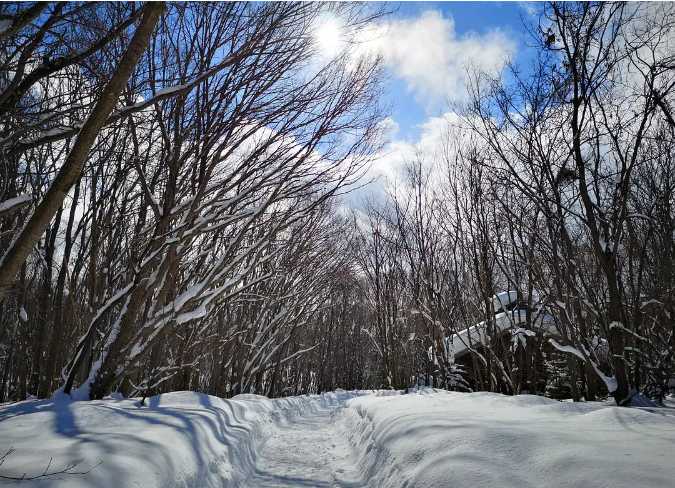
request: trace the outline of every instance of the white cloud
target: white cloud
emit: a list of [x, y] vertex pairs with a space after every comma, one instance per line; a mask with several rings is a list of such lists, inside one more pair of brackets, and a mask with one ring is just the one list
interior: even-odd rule
[[543, 8], [543, 4], [536, 2], [526, 1], [518, 2], [518, 5], [526, 14], [534, 19], [538, 19], [539, 16]]
[[515, 48], [515, 43], [502, 32], [494, 30], [484, 34], [473, 33], [461, 36], [456, 33], [454, 20], [450, 17], [444, 17], [439, 11], [429, 10], [414, 18], [394, 20], [376, 24], [363, 31], [360, 41], [360, 49], [363, 54], [379, 55], [395, 75], [405, 80], [410, 91], [414, 93], [420, 102], [429, 108], [440, 103], [462, 101], [466, 99], [467, 70], [476, 69], [494, 75], [500, 71]]
[[[456, 129], [465, 127], [460, 116], [453, 112], [447, 112], [441, 116], [431, 117], [419, 125], [420, 134], [417, 140], [411, 141], [394, 138], [398, 130], [398, 123], [389, 117], [382, 121], [383, 129], [390, 128], [392, 137], [375, 159], [363, 181], [371, 181], [371, 183], [351, 193], [347, 199], [347, 206], [353, 209], [360, 209], [366, 199], [377, 200], [384, 198], [387, 188], [403, 185], [406, 166], [418, 160], [422, 161], [424, 165], [442, 171], [444, 158], [453, 149], [448, 147], [448, 142], [457, 138], [461, 132]], [[438, 181], [442, 182], [442, 173], [438, 174]]]
[[400, 127], [398, 123], [391, 117], [386, 117], [379, 122], [379, 127], [381, 131], [381, 134], [384, 140], [390, 140], [394, 138], [398, 134]]
[[[381, 176], [394, 181], [399, 178], [404, 167], [409, 163], [418, 158], [430, 164], [441, 160], [446, 150], [448, 139], [452, 134], [450, 132], [463, 125], [460, 116], [453, 112], [447, 112], [441, 116], [428, 118], [425, 122], [419, 125], [420, 131], [419, 137], [416, 141], [392, 140], [386, 145], [371, 169], [371, 174], [375, 177]], [[397, 125], [395, 121], [391, 121]]]

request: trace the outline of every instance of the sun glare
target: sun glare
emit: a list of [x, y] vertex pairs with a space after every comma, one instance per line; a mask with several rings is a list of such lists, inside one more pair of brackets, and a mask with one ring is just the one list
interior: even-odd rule
[[339, 20], [334, 17], [324, 17], [318, 24], [315, 30], [315, 35], [318, 53], [323, 57], [329, 58], [338, 55], [344, 46], [343, 29]]

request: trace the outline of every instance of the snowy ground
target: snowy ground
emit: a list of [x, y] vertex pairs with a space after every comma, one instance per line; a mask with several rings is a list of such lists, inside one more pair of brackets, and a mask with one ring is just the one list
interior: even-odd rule
[[54, 476], [46, 480], [22, 482], [20, 486], [181, 487], [473, 487], [672, 487], [675, 474], [672, 452], [675, 447], [675, 411], [671, 409], [646, 410], [622, 409], [606, 405], [562, 403], [533, 396], [508, 397], [489, 393], [462, 394], [426, 390], [417, 394], [397, 395], [392, 392], [343, 392], [274, 400], [247, 394], [228, 400], [182, 391], [151, 398], [145, 408], [130, 400], [107, 400], [98, 402], [30, 401], [0, 407], [0, 451], [15, 450], [0, 467], [1, 476], [40, 475], [52, 458], [49, 471], [56, 471], [76, 462], [75, 472], [91, 470], [87, 474]]

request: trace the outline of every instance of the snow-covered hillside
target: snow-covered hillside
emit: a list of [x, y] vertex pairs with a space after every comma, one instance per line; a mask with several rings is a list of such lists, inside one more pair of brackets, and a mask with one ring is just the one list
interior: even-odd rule
[[407, 395], [390, 392], [341, 392], [273, 400], [247, 394], [228, 400], [190, 392], [177, 392], [150, 398], [142, 408], [133, 400], [109, 400], [88, 402], [30, 401], [0, 407], [0, 443], [3, 453], [14, 448], [0, 468], [3, 476], [40, 475], [48, 465], [50, 473], [77, 464], [72, 470], [87, 474], [63, 474], [36, 481], [23, 481], [20, 486], [175, 487], [270, 487], [275, 486], [452, 487], [656, 487], [671, 486], [675, 471], [671, 458], [675, 437], [675, 416], [672, 409], [644, 410], [619, 408], [598, 403], [564, 403], [533, 396], [510, 397], [489, 393], [453, 393], [427, 390]]

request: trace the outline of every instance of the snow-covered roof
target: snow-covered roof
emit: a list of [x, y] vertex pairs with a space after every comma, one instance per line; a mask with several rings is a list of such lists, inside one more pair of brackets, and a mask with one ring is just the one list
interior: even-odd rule
[[[449, 346], [454, 353], [454, 357], [458, 358], [462, 356], [478, 345], [484, 344], [487, 340], [487, 329], [485, 321], [452, 335], [449, 339]], [[495, 315], [494, 325], [499, 332], [504, 332], [512, 328], [518, 328], [527, 322], [527, 311], [519, 309], [517, 310], [499, 313]], [[532, 324], [535, 328], [547, 332], [551, 332], [555, 331], [555, 322], [552, 316], [545, 313], [541, 313], [533, 317], [534, 321]]]
[[503, 291], [493, 296], [493, 306], [495, 311], [506, 309], [510, 305], [517, 301], [517, 291]]

